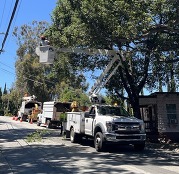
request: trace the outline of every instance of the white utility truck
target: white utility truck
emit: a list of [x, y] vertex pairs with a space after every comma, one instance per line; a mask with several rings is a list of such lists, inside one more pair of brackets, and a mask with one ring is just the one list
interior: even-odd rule
[[66, 103], [55, 101], [50, 101], [48, 102], [44, 102], [43, 105], [43, 109], [41, 114], [38, 114], [38, 119], [37, 124], [38, 126], [42, 125], [41, 126], [45, 125], [47, 128], [51, 128], [55, 126], [61, 126], [61, 123], [65, 121], [61, 114], [66, 112], [70, 111], [70, 109], [71, 103], [64, 102]]
[[[89, 97], [92, 103], [96, 103], [90, 107], [89, 112], [67, 112], [67, 117], [66, 138], [70, 137], [72, 143], [80, 141], [82, 137], [90, 137], [94, 139], [94, 145], [97, 151], [103, 151], [107, 144], [119, 143], [132, 144], [136, 150], [143, 150], [145, 147], [145, 143], [146, 137], [144, 124], [143, 120], [138, 119], [129, 115], [129, 114], [123, 107], [119, 106], [115, 106], [105, 105], [102, 98], [98, 94], [100, 90], [104, 87], [111, 77], [121, 65], [121, 61], [125, 61], [125, 59], [121, 52], [113, 50], [92, 49], [68, 48], [60, 48], [56, 51], [62, 52], [79, 53], [91, 55], [105, 55], [113, 57], [105, 69], [99, 77], [89, 93]], [[46, 64], [52, 64], [54, 60], [55, 53], [55, 49], [50, 46], [37, 47], [36, 52], [40, 57], [40, 62]]]
[[36, 96], [32, 95], [33, 96], [26, 96], [21, 99], [23, 100], [20, 108], [18, 112], [18, 119], [22, 119], [22, 121], [26, 121], [28, 118], [28, 116], [32, 114], [32, 111], [34, 107], [35, 109], [37, 104], [38, 109], [41, 110], [41, 107], [42, 103], [37, 101], [36, 100]]
[[66, 134], [68, 138], [70, 134], [70, 139], [72, 143], [80, 142], [82, 137], [90, 137], [94, 139], [94, 145], [97, 151], [103, 151], [107, 145], [110, 145], [114, 143], [127, 144], [132, 144], [136, 150], [143, 150], [145, 146], [145, 141], [146, 137], [144, 123], [143, 121], [134, 117], [130, 116], [128, 112], [122, 107], [118, 106], [114, 106], [99, 104], [95, 104], [90, 107], [89, 112], [67, 112], [67, 121]]
[[[146, 134], [145, 133], [145, 128], [143, 120], [138, 119], [130, 115], [123, 107], [119, 106], [104, 105], [104, 100], [98, 94], [100, 90], [108, 81], [116, 71], [120, 64], [119, 59], [114, 56], [107, 66], [105, 70], [101, 74], [94, 85], [89, 93], [90, 101], [95, 104], [90, 107], [89, 112], [67, 112], [67, 121], [66, 134], [70, 139], [72, 143], [80, 141], [82, 137], [89, 137], [94, 139], [94, 146], [97, 151], [103, 151], [107, 145], [111, 145], [115, 143], [122, 144], [133, 145], [136, 150], [143, 150], [145, 147]], [[108, 74], [109, 71], [117, 60], [118, 62], [114, 69]]]

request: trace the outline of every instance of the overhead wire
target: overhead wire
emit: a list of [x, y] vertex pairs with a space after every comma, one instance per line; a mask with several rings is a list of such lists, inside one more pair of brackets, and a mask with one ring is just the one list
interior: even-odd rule
[[[2, 43], [2, 46], [0, 50], [0, 55], [3, 50], [7, 37], [9, 33], [10, 28], [12, 24], [13, 19], [16, 20], [17, 16], [17, 14], [15, 17], [15, 13], [19, 13], [18, 12], [21, 4], [21, 0], [20, 3], [18, 10], [17, 9], [18, 5], [19, 1], [20, 0], [16, 0], [13, 10], [13, 11], [11, 15], [10, 21], [9, 22], [8, 27], [6, 31], [4, 39]], [[33, 79], [25, 77], [25, 79], [41, 84], [43, 84], [43, 83]], [[2, 68], [0, 68], [2, 70], [7, 73], [14, 75], [16, 75], [15, 73], [11, 72], [6, 69]], [[5, 6], [6, 2], [4, 5], [3, 12], [1, 20], [1, 23], [3, 18]], [[13, 68], [9, 66], [1, 62], [0, 62], [1, 64], [9, 68]], [[55, 83], [51, 81], [45, 80], [47, 82], [52, 84], [56, 84]], [[12, 8], [12, 4], [11, 2], [11, 6]], [[30, 75], [30, 76], [34, 77], [31, 75]], [[17, 12], [15, 11], [17, 10]]]
[[2, 14], [0, 22], [0, 29], [1, 27], [2, 21], [4, 14], [6, 4], [6, 0], [3, 7], [3, 9]]
[[[15, 73], [8, 71], [7, 69], [4, 69], [4, 68], [0, 68], [2, 70], [10, 74], [12, 74], [12, 75], [16, 75]], [[27, 78], [26, 76], [25, 78], [28, 80], [36, 82], [37, 80], [34, 80], [32, 78]], [[48, 82], [48, 83], [55, 84], [55, 82], [52, 81], [49, 81], [49, 80], [44, 80], [45, 82]], [[5, 66], [12, 69], [13, 68], [1, 62], [0, 60], [0, 64], [4, 65]], [[94, 78], [91, 77], [91, 76], [89, 76], [86, 74], [85, 77], [89, 79], [93, 79], [94, 80]], [[28, 74], [29, 77], [35, 77], [36, 76], [30, 75]], [[24, 74], [24, 75], [27, 75], [27, 74]], [[40, 83], [43, 83], [43, 82], [40, 82]]]
[[[14, 6], [13, 12], [12, 12], [8, 27], [6, 32], [5, 35], [2, 45], [1, 49], [0, 50], [0, 55], [3, 50], [4, 46], [4, 45], [6, 41], [7, 37], [9, 33], [10, 28], [12, 24], [13, 19], [14, 19], [17, 8], [19, 1], [20, 0], [16, 0], [16, 2]], [[1, 68], [2, 70], [9, 73], [9, 74], [13, 74], [13, 75], [15, 74], [5, 69]], [[12, 68], [10, 66], [6, 65], [1, 62], [0, 63], [2, 64], [10, 68]], [[32, 81], [36, 81], [35, 80], [28, 78], [26, 78]], [[55, 83], [50, 81], [45, 80], [46, 81], [50, 83]], [[5, 0], [4, 8], [5, 10], [5, 6], [6, 2]], [[2, 17], [1, 22], [3, 18], [3, 14], [4, 14], [3, 12]], [[11, 6], [12, 8], [12, 4], [11, 2]], [[17, 15], [16, 16], [17, 18]]]
[[5, 71], [10, 74], [14, 74], [13, 75], [15, 74], [3, 68], [0, 68], [1, 70]]
[[[26, 79], [30, 81], [31, 81], [35, 82], [39, 84], [43, 84], [43, 82], [40, 82], [36, 80], [30, 78], [24, 77]], [[14, 74], [13, 75], [15, 74], [5, 69], [1, 68], [0, 69], [10, 74]]]
[[2, 43], [1, 49], [0, 50], [0, 55], [3, 50], [7, 37], [9, 33], [10, 28], [14, 17], [15, 15], [16, 10], [18, 5], [19, 0], [16, 0], [13, 10], [11, 17], [9, 22], [8, 27], [5, 34], [4, 39]]
[[[13, 24], [11, 25], [14, 25], [10, 28], [14, 28], [16, 21], [19, 11], [21, 4], [22, 0], [20, 0], [16, 13], [15, 17], [14, 15]], [[8, 41], [6, 41], [6, 45], [7, 45], [9, 41], [12, 36], [11, 34], [8, 38]]]
[[[7, 70], [8, 69], [0, 68], [2, 70], [10, 74], [15, 75], [16, 75], [16, 74], [12, 72]], [[38, 81], [31, 78], [29, 78], [25, 77], [25, 79], [36, 82]], [[0, 61], [0, 65], [1, 64], [7, 67], [12, 69], [13, 68], [5, 64]], [[54, 82], [47, 80], [43, 80], [46, 82], [53, 84], [56, 84]], [[30, 75], [28, 76], [33, 77], [34, 77], [36, 76]], [[39, 83], [43, 84], [43, 82], [40, 82]], [[24, 75], [26, 75], [25, 73]]]
[[0, 64], [1, 64], [11, 69], [12, 69], [12, 67], [4, 63], [3, 64], [0, 60]]
[[[11, 13], [13, 6], [13, 1], [15, 0], [11, 0], [10, 7], [9, 5], [10, 9], [9, 7], [8, 13], [5, 20], [5, 26], [7, 26], [11, 15]], [[6, 11], [7, 11], [7, 10], [6, 9]]]

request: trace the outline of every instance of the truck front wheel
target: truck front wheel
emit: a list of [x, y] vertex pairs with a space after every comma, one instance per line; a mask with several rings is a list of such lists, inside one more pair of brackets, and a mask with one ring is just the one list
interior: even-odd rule
[[140, 151], [144, 150], [145, 146], [145, 142], [141, 142], [143, 143], [135, 144], [134, 143], [134, 148], [136, 151]]
[[99, 152], [104, 151], [105, 147], [104, 137], [102, 133], [101, 132], [97, 132], [95, 135], [94, 140], [94, 144], [96, 151], [98, 151]]

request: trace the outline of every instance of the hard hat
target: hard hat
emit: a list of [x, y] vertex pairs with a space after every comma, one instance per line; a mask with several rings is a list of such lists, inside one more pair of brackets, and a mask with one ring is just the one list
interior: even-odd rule
[[45, 39], [45, 36], [43, 35], [42, 34], [41, 39]]
[[118, 105], [115, 101], [114, 106], [118, 106]]
[[35, 109], [38, 109], [38, 104], [35, 104]]

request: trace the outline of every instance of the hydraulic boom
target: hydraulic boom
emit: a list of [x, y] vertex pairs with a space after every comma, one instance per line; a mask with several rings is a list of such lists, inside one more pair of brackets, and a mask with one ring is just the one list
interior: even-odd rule
[[[36, 53], [39, 57], [40, 55], [40, 63], [48, 64], [52, 64], [54, 60], [55, 54], [57, 52], [74, 53], [78, 54], [97, 55], [104, 55], [113, 57], [109, 63], [99, 77], [96, 82], [92, 87], [89, 93], [89, 97], [92, 102], [95, 103], [101, 103], [102, 101], [101, 97], [99, 96], [98, 95], [100, 91], [106, 84], [115, 73], [118, 68], [121, 64], [120, 58], [119, 57], [119, 53], [122, 58], [123, 58], [122, 54], [118, 51], [113, 50], [101, 49], [94, 49], [84, 48], [86, 49], [78, 48], [62, 48], [54, 49], [54, 47], [47, 45], [45, 46], [41, 46], [36, 48]], [[117, 64], [114, 68], [108, 76], [108, 73], [111, 69], [113, 66], [115, 62], [119, 62]], [[105, 77], [105, 81], [104, 79]]]

